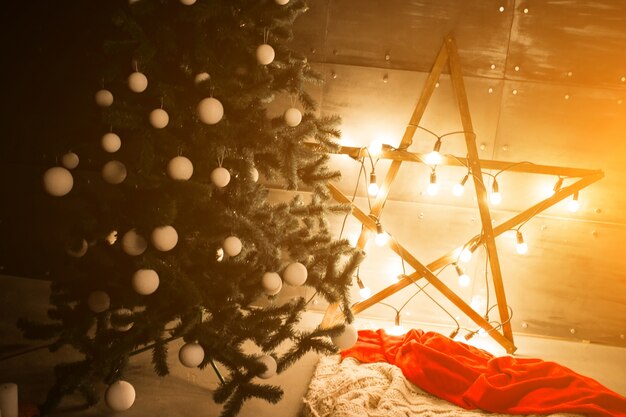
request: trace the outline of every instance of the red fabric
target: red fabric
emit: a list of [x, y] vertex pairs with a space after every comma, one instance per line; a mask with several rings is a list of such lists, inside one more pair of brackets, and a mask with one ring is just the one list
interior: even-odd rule
[[411, 382], [428, 392], [467, 409], [480, 409], [491, 412], [518, 414], [576, 413], [597, 416], [626, 417], [626, 399], [592, 379], [581, 375], [559, 364], [538, 359], [517, 358], [508, 356], [496, 357], [485, 351], [463, 343], [454, 341], [437, 333], [413, 329], [403, 336], [387, 335], [384, 330], [373, 331], [365, 330], [359, 331], [359, 338], [355, 346], [342, 352], [342, 357], [353, 357], [362, 362], [386, 362], [397, 365]]

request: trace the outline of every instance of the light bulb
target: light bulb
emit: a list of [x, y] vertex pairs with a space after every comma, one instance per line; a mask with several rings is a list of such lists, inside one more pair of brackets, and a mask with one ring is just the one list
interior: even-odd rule
[[435, 171], [433, 171], [430, 176], [430, 180], [427, 189], [427, 193], [432, 196], [436, 195], [438, 192], [438, 187], [436, 175]]
[[370, 179], [368, 189], [368, 194], [373, 197], [374, 197], [378, 194], [379, 190], [379, 188], [377, 182], [376, 174], [373, 171], [370, 175]]
[[498, 184], [495, 178], [496, 177], [494, 177], [492, 185], [492, 191], [490, 195], [490, 202], [495, 205], [497, 205], [501, 203], [502, 199], [501, 194], [500, 196]]
[[368, 150], [371, 156], [378, 156], [381, 154], [383, 145], [381, 141], [377, 140], [375, 140], [371, 142], [369, 148], [368, 146]]
[[364, 287], [359, 289], [359, 292], [361, 299], [368, 299], [371, 295], [372, 294], [370, 288], [365, 286]]
[[573, 199], [568, 202], [568, 210], [571, 212], [576, 212], [579, 210], [580, 206], [580, 204], [578, 200], [578, 192], [577, 192], [573, 195]]
[[441, 146], [441, 140], [439, 137], [435, 144], [432, 152], [428, 153], [425, 157], [425, 162], [430, 165], [437, 165], [441, 163], [442, 158], [440, 152], [439, 153]]
[[399, 336], [404, 335], [407, 331], [403, 326], [399, 325], [395, 325], [390, 329], [386, 332], [390, 335]]
[[517, 231], [516, 236], [516, 249], [517, 253], [522, 255], [527, 253], [528, 249], [528, 246], [524, 241], [522, 233], [519, 231]]
[[470, 284], [471, 280], [471, 279], [456, 263], [455, 265], [455, 269], [459, 277], [458, 280], [460, 286], [462, 287], [466, 287]]
[[388, 239], [388, 235], [383, 229], [381, 224], [377, 222], [377, 233], [375, 238], [375, 242], [377, 246], [383, 246], [387, 243]]
[[466, 263], [471, 261], [472, 257], [472, 252], [469, 248], [465, 247], [466, 248], [463, 248], [460, 254], [459, 258], [461, 261]]
[[464, 193], [465, 187], [464, 189], [465, 184], [468, 179], [469, 175], [469, 173], [467, 173], [460, 182], [454, 185], [452, 191], [454, 196], [461, 197]]
[[425, 159], [426, 163], [430, 165], [436, 165], [440, 164], [442, 159], [441, 154], [437, 151], [434, 150], [427, 154], [426, 153]]

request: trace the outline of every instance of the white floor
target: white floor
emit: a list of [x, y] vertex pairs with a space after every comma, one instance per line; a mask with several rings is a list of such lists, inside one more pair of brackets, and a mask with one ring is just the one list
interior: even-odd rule
[[[124, 417], [164, 416], [185, 417], [218, 416], [221, 407], [211, 400], [212, 391], [217, 385], [217, 379], [211, 369], [202, 370], [184, 368], [177, 359], [178, 344], [170, 346], [171, 376], [158, 378], [152, 371], [149, 352], [133, 357], [126, 379], [136, 387], [137, 395], [135, 406], [123, 413]], [[515, 341], [518, 350], [515, 356], [539, 358], [557, 362], [577, 372], [595, 379], [609, 388], [626, 396], [626, 349], [621, 348], [520, 336], [516, 334]], [[48, 291], [46, 283], [41, 281], [0, 276], [0, 345], [19, 344], [24, 342], [14, 324], [17, 316], [44, 317]], [[52, 380], [52, 364], [71, 356], [69, 352], [60, 352], [54, 355], [43, 350], [0, 362], [0, 382], [17, 382], [22, 402], [35, 403], [43, 401], [46, 390]], [[286, 391], [283, 400], [275, 406], [256, 400], [247, 401], [240, 415], [244, 417], [297, 417], [318, 357], [311, 352], [282, 374], [267, 381], [280, 386]], [[114, 415], [102, 403], [88, 410], [71, 410], [72, 401], [67, 401], [65, 411], [57, 415], [72, 416], [99, 416]], [[470, 342], [495, 354], [504, 354], [503, 349], [487, 337], [475, 337]], [[304, 315], [303, 326], [308, 328], [316, 325], [321, 319], [321, 313], [311, 312]], [[390, 323], [380, 323], [368, 318], [358, 318], [357, 327], [367, 323], [377, 327], [388, 327]], [[438, 329], [446, 335], [450, 329]], [[417, 325], [426, 330], [438, 330]]]

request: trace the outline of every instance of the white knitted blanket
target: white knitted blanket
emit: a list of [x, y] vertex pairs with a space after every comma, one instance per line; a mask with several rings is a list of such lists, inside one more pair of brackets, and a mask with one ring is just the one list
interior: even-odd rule
[[[302, 417], [460, 417], [513, 417], [509, 414], [497, 414], [476, 410], [467, 410], [425, 392], [407, 380], [398, 367], [387, 363], [361, 363], [353, 358], [347, 358], [340, 362], [339, 355], [321, 357], [304, 400]], [[551, 414], [550, 417], [578, 417], [573, 414]]]

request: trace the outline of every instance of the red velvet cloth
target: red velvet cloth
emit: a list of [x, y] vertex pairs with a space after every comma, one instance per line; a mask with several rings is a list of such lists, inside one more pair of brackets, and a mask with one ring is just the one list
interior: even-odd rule
[[387, 335], [384, 330], [373, 331], [365, 330], [359, 331], [359, 338], [355, 346], [342, 352], [342, 357], [353, 357], [362, 362], [386, 362], [397, 365], [410, 381], [427, 392], [449, 401], [466, 409], [480, 409], [491, 412], [518, 414], [576, 413], [597, 416], [626, 417], [626, 399], [592, 379], [581, 375], [559, 364], [538, 359], [517, 358], [508, 356], [496, 357], [481, 349], [456, 341], [437, 333], [413, 329], [403, 336]]

